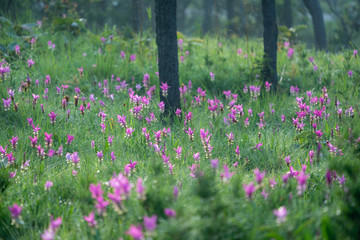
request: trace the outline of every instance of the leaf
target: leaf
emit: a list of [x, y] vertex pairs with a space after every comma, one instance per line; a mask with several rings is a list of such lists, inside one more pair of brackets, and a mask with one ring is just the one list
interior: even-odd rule
[[0, 51], [5, 54], [6, 52], [7, 54], [7, 49], [4, 45], [0, 44]]
[[328, 216], [324, 216], [322, 219], [321, 223], [321, 227], [322, 237], [326, 240], [331, 240], [336, 239], [333, 226], [331, 226], [331, 222], [329, 217]]
[[2, 25], [6, 25], [13, 26], [13, 23], [8, 19], [2, 16], [0, 18], [0, 22]]

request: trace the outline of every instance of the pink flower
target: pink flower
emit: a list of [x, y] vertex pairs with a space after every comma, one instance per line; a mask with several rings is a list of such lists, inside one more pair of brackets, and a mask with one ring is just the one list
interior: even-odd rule
[[175, 210], [169, 208], [165, 208], [164, 210], [165, 214], [168, 218], [176, 217], [176, 214]]
[[142, 227], [140, 225], [136, 226], [134, 225], [130, 225], [129, 230], [125, 233], [130, 236], [135, 240], [140, 240], [144, 238], [144, 236], [142, 232]]
[[248, 199], [252, 199], [251, 198], [256, 189], [255, 188], [254, 184], [251, 181], [250, 184], [246, 185], [247, 184], [243, 184], [243, 187], [245, 191], [246, 196]]
[[95, 214], [93, 210], [88, 216], [84, 216], [84, 220], [88, 223], [89, 227], [96, 227], [97, 223], [97, 221], [95, 219]]
[[156, 229], [157, 225], [157, 216], [155, 215], [150, 216], [152, 217], [144, 216], [144, 224], [146, 231], [150, 231], [150, 232]]
[[230, 172], [229, 167], [225, 164], [223, 164], [223, 168], [224, 172], [221, 174], [221, 178], [222, 178], [224, 182], [228, 182], [235, 173], [234, 172]]
[[133, 133], [133, 132], [136, 130], [131, 127], [127, 128], [126, 129], [126, 133], [125, 137], [131, 137]]
[[283, 206], [282, 206], [278, 209], [273, 210], [274, 215], [277, 217], [276, 223], [277, 222], [279, 224], [285, 221], [286, 221], [287, 211], [285, 207]]
[[22, 207], [21, 207], [15, 203], [15, 204], [12, 205], [14, 206], [9, 207], [9, 209], [11, 213], [11, 217], [15, 219], [19, 217], [21, 213], [22, 209]]
[[45, 190], [51, 190], [49, 189], [53, 186], [53, 182], [51, 181], [47, 181], [45, 184]]
[[265, 171], [262, 172], [261, 173], [257, 167], [254, 171], [255, 177], [256, 182], [259, 184], [261, 184], [261, 182], [262, 182], [265, 175]]

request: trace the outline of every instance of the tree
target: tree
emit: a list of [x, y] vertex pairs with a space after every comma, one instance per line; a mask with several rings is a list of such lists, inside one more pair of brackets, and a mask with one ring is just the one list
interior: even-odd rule
[[139, 33], [140, 19], [140, 14], [139, 10], [140, 0], [132, 0], [132, 21], [133, 31], [137, 33], [138, 31]]
[[180, 107], [179, 77], [178, 60], [178, 56], [176, 16], [176, 0], [155, 0], [156, 29], [156, 42], [158, 49], [158, 62], [160, 83], [166, 83], [169, 87], [167, 96], [164, 96], [160, 91], [160, 101], [165, 102], [165, 109], [163, 116], [170, 115], [173, 119], [176, 109]]
[[227, 33], [229, 36], [235, 33], [235, 14], [234, 4], [234, 0], [228, 0], [226, 1], [227, 13], [227, 18], [228, 24], [227, 29]]
[[276, 17], [276, 13], [275, 0], [262, 0], [262, 6], [263, 24], [264, 30], [263, 34], [264, 48], [264, 56], [262, 70], [262, 77], [264, 81], [269, 81], [272, 85], [274, 90], [276, 90], [277, 86], [277, 50], [278, 30]]
[[318, 1], [319, 0], [303, 0], [304, 3], [306, 7], [309, 11], [312, 17], [312, 20], [313, 24], [316, 43], [316, 48], [320, 49], [321, 50], [326, 50], [327, 46], [326, 35], [325, 26], [324, 22], [322, 9]]
[[282, 13], [281, 17], [283, 22], [287, 28], [289, 28], [293, 26], [293, 20], [292, 13], [291, 0], [284, 0], [282, 7]]
[[204, 35], [210, 32], [210, 31], [212, 27], [212, 19], [211, 15], [213, 7], [214, 1], [215, 0], [203, 0], [204, 15], [202, 28], [203, 34]]

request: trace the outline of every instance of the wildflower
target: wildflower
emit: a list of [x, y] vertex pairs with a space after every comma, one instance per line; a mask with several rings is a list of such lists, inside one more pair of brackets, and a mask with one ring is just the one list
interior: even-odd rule
[[49, 189], [53, 186], [53, 182], [51, 181], [47, 181], [45, 184], [45, 190], [51, 190]]
[[215, 169], [218, 167], [219, 161], [218, 159], [212, 159], [211, 161], [210, 159], [211, 167]]
[[332, 180], [332, 171], [331, 170], [327, 170], [325, 176], [327, 185], [330, 186], [331, 186], [332, 182], [333, 178]]
[[10, 110], [11, 100], [11, 98], [7, 98], [9, 99], [4, 100], [6, 99], [1, 99], [3, 100], [3, 104], [6, 112], [7, 111]]
[[136, 59], [136, 55], [134, 54], [133, 53], [130, 57], [130, 62], [134, 62]]
[[137, 180], [136, 187], [136, 191], [138, 195], [138, 196], [140, 199], [144, 199], [145, 195], [145, 187], [144, 187], [142, 178], [138, 178]]
[[16, 136], [13, 137], [9, 140], [13, 149], [16, 150], [16, 146], [18, 143], [19, 138]]
[[111, 146], [113, 142], [114, 136], [109, 135], [108, 138], [108, 144]]
[[88, 223], [89, 227], [96, 227], [97, 223], [97, 221], [95, 219], [95, 214], [93, 210], [88, 216], [84, 216], [84, 220]]
[[263, 191], [262, 190], [261, 194], [264, 198], [266, 200], [269, 194], [270, 193], [266, 193], [264, 188]]
[[228, 139], [228, 144], [231, 145], [233, 144], [234, 140], [234, 136], [232, 132], [229, 133], [231, 134], [226, 134], [226, 135]]
[[215, 76], [214, 73], [210, 72], [211, 81], [213, 82], [215, 80]]
[[125, 233], [130, 236], [135, 240], [141, 240], [145, 237], [144, 236], [142, 232], [142, 227], [139, 225], [140, 226], [130, 225], [129, 230]]
[[115, 154], [113, 150], [110, 155], [112, 161], [115, 161], [117, 157], [116, 158]]
[[104, 158], [103, 151], [98, 151], [97, 154], [96, 154], [100, 162], [101, 160], [102, 162], [103, 156]]
[[131, 127], [127, 128], [126, 127], [126, 131], [125, 129], [126, 133], [125, 137], [131, 137], [133, 133], [133, 132], [136, 130]]
[[270, 90], [270, 88], [272, 84], [267, 81], [265, 83], [266, 91], [269, 92]]
[[55, 124], [56, 120], [56, 118], [58, 114], [57, 114], [53, 112], [49, 112], [51, 113], [47, 115], [50, 117], [50, 122], [51, 124]]
[[168, 89], [171, 87], [167, 85], [169, 84], [161, 82], [161, 84], [160, 88], [162, 91], [162, 95], [165, 97], [167, 97], [168, 93]]
[[353, 73], [350, 69], [348, 72], [348, 76], [351, 77], [353, 76]]
[[315, 135], [316, 134], [318, 139], [322, 137], [321, 136], [325, 133], [320, 132], [322, 131], [321, 130], [315, 131]]
[[79, 163], [80, 159], [78, 156], [78, 152], [75, 152], [71, 154], [71, 159], [73, 163], [73, 164], [77, 165]]
[[173, 195], [176, 200], [177, 198], [179, 193], [179, 189], [178, 186], [175, 185], [173, 189]]
[[27, 60], [28, 66], [30, 69], [35, 63], [32, 59], [29, 59]]
[[144, 218], [144, 224], [146, 231], [150, 231], [151, 232], [156, 229], [157, 225], [157, 216], [155, 215], [150, 216], [152, 217], [144, 216], [143, 220]]
[[301, 171], [299, 175], [296, 177], [298, 181], [298, 188], [297, 186], [298, 191], [298, 195], [302, 195], [302, 194], [306, 189], [306, 181], [309, 176], [307, 175], [302, 171]]
[[339, 182], [340, 186], [343, 186], [345, 183], [346, 178], [345, 177], [343, 174], [341, 178], [339, 176], [337, 177]]
[[255, 147], [256, 149], [262, 151], [261, 146], [262, 148], [263, 143], [258, 143]]
[[229, 167], [225, 164], [223, 164], [223, 168], [224, 172], [221, 175], [221, 177], [224, 182], [228, 182], [233, 175], [235, 174], [234, 172], [230, 172], [229, 169]]
[[198, 152], [194, 154], [193, 157], [195, 161], [195, 162], [199, 161], [200, 157], [200, 153]]
[[77, 171], [73, 170], [72, 171], [72, 175], [75, 177], [77, 175]]
[[286, 156], [284, 160], [285, 160], [285, 162], [289, 165], [291, 163], [290, 156]]
[[190, 141], [193, 141], [194, 137], [194, 130], [193, 130], [189, 127], [187, 128], [189, 129], [184, 131], [188, 134]]
[[278, 209], [273, 210], [274, 215], [277, 217], [276, 222], [279, 224], [285, 221], [286, 221], [287, 211], [285, 207], [283, 206], [282, 206]]
[[274, 188], [277, 184], [276, 180], [275, 182], [275, 177], [272, 178], [274, 179], [269, 179], [270, 187]]
[[314, 151], [312, 150], [310, 150], [308, 155], [310, 159], [310, 163], [312, 164], [313, 163]]
[[265, 175], [265, 171], [262, 172], [261, 173], [257, 167], [254, 171], [255, 177], [256, 182], [259, 184], [261, 184]]
[[247, 184], [243, 184], [243, 187], [245, 191], [246, 197], [249, 199], [251, 199], [253, 194], [255, 191], [255, 187], [253, 183], [251, 181], [250, 184], [246, 185]]
[[174, 147], [174, 149], [176, 152], [176, 159], [180, 159], [181, 158], [182, 148], [183, 147], [179, 146], [175, 149]]
[[239, 146], [236, 146], [235, 152], [236, 154], [236, 156], [239, 160], [241, 156], [240, 157], [240, 153]]
[[165, 109], [165, 105], [163, 101], [161, 101], [158, 105], [159, 109], [161, 113], [164, 113]]
[[52, 138], [52, 134], [49, 134], [45, 132], [44, 135], [45, 135], [45, 139], [44, 139], [46, 143], [46, 145], [48, 148], [52, 146], [52, 142], [53, 142]]
[[20, 215], [22, 211], [22, 207], [21, 207], [15, 203], [16, 204], [12, 204], [14, 205], [8, 208], [9, 209], [11, 213], [11, 217], [14, 219], [17, 219]]
[[292, 58], [294, 53], [294, 49], [290, 48], [289, 47], [287, 54], [287, 55], [290, 60]]
[[165, 214], [168, 218], [176, 217], [176, 214], [175, 210], [169, 208], [165, 208], [164, 210]]

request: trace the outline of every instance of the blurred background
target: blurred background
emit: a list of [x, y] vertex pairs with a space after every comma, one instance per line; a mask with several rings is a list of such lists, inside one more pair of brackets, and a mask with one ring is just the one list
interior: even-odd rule
[[[115, 29], [120, 34], [127, 37], [133, 37], [137, 34], [155, 34], [154, 0], [0, 0], [1, 15], [7, 18], [20, 23], [41, 21], [44, 26], [59, 25], [59, 21], [68, 22], [72, 24], [82, 23], [90, 31], [98, 33], [107, 28]], [[261, 0], [177, 0], [177, 17], [178, 31], [185, 35], [196, 37], [203, 37], [207, 34], [219, 38], [225, 37], [229, 38], [238, 37], [247, 39], [262, 38], [262, 26]], [[356, 49], [360, 44], [360, 0], [319, 0], [323, 13], [329, 50], [336, 51], [346, 48]], [[309, 49], [315, 46], [314, 34], [311, 15], [302, 0], [276, 0], [277, 14], [279, 29], [279, 40], [285, 40], [295, 43], [304, 43]]]

